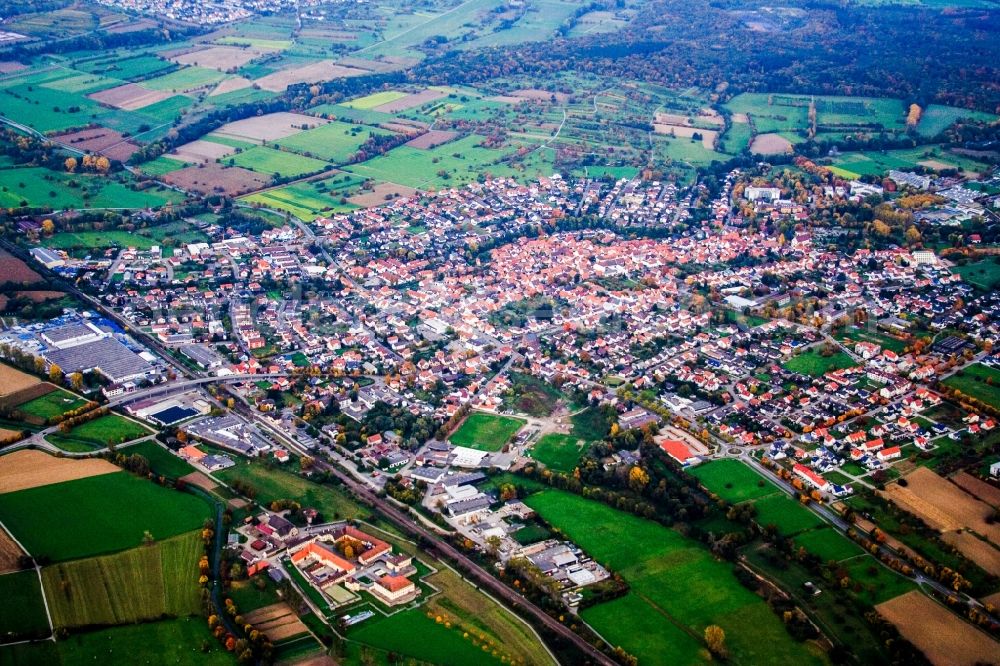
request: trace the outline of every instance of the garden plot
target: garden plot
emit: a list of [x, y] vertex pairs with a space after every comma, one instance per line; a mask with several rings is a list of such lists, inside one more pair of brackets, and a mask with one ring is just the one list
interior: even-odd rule
[[247, 88], [253, 85], [253, 82], [243, 77], [237, 76], [225, 79], [221, 82], [209, 93], [209, 97], [217, 96]]
[[548, 91], [537, 89], [520, 89], [512, 92], [505, 97], [515, 98], [518, 101], [539, 101], [550, 102], [554, 99], [557, 104], [566, 104], [570, 97], [565, 93]]
[[135, 152], [139, 150], [140, 146], [126, 138], [121, 133], [114, 130], [102, 127], [97, 127], [59, 135], [54, 138], [81, 151], [101, 154], [111, 159], [126, 162]]
[[121, 471], [118, 467], [104, 460], [98, 459], [75, 460], [66, 458], [58, 458], [34, 449], [22, 449], [3, 456], [0, 460], [0, 494], [13, 492]]
[[171, 92], [159, 90], [150, 90], [133, 83], [123, 85], [87, 95], [90, 99], [111, 107], [126, 110], [137, 110], [167, 99], [172, 96]]
[[229, 123], [214, 131], [213, 135], [257, 143], [268, 141], [273, 141], [293, 135], [306, 129], [310, 129], [327, 123], [327, 120], [295, 113], [279, 112], [245, 119]]
[[179, 188], [196, 192], [205, 195], [216, 193], [223, 193], [230, 196], [235, 196], [266, 187], [271, 181], [270, 177], [239, 167], [227, 167], [214, 163], [209, 163], [199, 167], [189, 167], [168, 173], [161, 177], [164, 182]]
[[197, 140], [178, 147], [171, 153], [166, 156], [172, 158], [185, 162], [197, 164], [213, 162], [236, 152], [236, 148], [218, 143], [205, 140]]
[[203, 49], [190, 51], [168, 58], [179, 65], [189, 65], [206, 67], [225, 72], [241, 67], [264, 54], [264, 50], [249, 48], [242, 48], [234, 46], [210, 46]]
[[246, 623], [251, 624], [258, 630], [264, 633], [274, 643], [281, 641], [306, 633], [308, 630], [306, 626], [295, 614], [287, 603], [281, 602], [252, 611], [244, 616]]
[[761, 134], [755, 137], [750, 147], [751, 152], [764, 155], [772, 155], [790, 153], [793, 149], [790, 141], [779, 134]]
[[409, 197], [417, 193], [416, 189], [409, 187], [392, 183], [381, 182], [376, 184], [373, 189], [348, 197], [348, 202], [357, 206], [364, 208], [380, 205], [393, 200], [404, 197]]
[[454, 139], [459, 134], [456, 132], [441, 130], [433, 130], [424, 134], [409, 141], [405, 145], [415, 148], [422, 149], [432, 149], [442, 145]]
[[331, 60], [324, 60], [315, 63], [278, 71], [256, 80], [260, 88], [274, 92], [284, 92], [289, 85], [300, 83], [311, 83], [364, 75], [369, 73], [365, 70], [337, 65]]

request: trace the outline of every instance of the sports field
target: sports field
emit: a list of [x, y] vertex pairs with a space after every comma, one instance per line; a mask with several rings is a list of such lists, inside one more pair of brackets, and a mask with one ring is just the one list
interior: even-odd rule
[[531, 457], [554, 471], [567, 472], [573, 472], [587, 446], [584, 442], [573, 436], [554, 433], [548, 433], [532, 446], [530, 452]]
[[198, 531], [111, 555], [78, 560], [49, 566], [42, 571], [50, 610], [55, 627], [74, 627], [125, 624], [156, 619], [165, 615], [180, 616], [198, 614], [200, 607], [200, 596], [197, 581], [199, 559], [204, 551]]
[[21, 638], [40, 638], [50, 635], [50, 629], [42, 597], [42, 590], [36, 570], [28, 570], [0, 575], [0, 597], [3, 601], [0, 605], [0, 640], [6, 641]]
[[500, 451], [510, 440], [524, 424], [523, 420], [511, 417], [475, 412], [470, 414], [458, 429], [453, 433], [449, 439], [453, 444], [484, 451]]
[[563, 491], [548, 490], [530, 496], [524, 501], [551, 524], [565, 531], [568, 537], [596, 560], [622, 575], [630, 586], [630, 592], [621, 598], [584, 610], [581, 616], [605, 638], [639, 658], [639, 663], [695, 663], [701, 658], [703, 629], [713, 623], [724, 628], [732, 658], [736, 663], [758, 664], [823, 663], [808, 646], [795, 642], [763, 601], [736, 581], [728, 564], [716, 560], [698, 543], [660, 525]]
[[198, 528], [209, 514], [209, 507], [195, 496], [165, 488], [122, 471], [28, 489], [0, 495], [0, 519], [34, 557], [45, 556], [56, 562], [133, 548], [142, 543], [144, 532], [149, 531], [156, 539], [163, 539]]

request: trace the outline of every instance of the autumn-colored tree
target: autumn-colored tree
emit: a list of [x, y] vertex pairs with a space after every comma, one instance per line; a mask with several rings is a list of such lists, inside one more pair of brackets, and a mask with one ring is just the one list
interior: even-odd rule
[[921, 119], [922, 114], [922, 110], [920, 106], [914, 103], [909, 106], [906, 123], [909, 128], [915, 128]]
[[110, 169], [110, 161], [107, 157], [101, 156], [95, 160], [94, 164], [94, 168], [100, 173], [106, 174]]
[[50, 236], [54, 233], [55, 229], [54, 222], [50, 219], [45, 219], [40, 226], [42, 230], [45, 235]]
[[726, 638], [724, 630], [717, 625], [709, 625], [705, 630], [704, 634], [706, 643], [710, 652], [715, 655], [723, 658], [727, 656]]
[[649, 476], [642, 468], [636, 465], [629, 471], [629, 484], [631, 488], [637, 492], [641, 492], [649, 482]]
[[891, 228], [886, 223], [879, 219], [876, 219], [873, 223], [873, 228], [876, 233], [881, 236], [888, 236], [891, 232]]
[[61, 384], [63, 379], [63, 372], [59, 366], [54, 363], [50, 368], [48, 373], [49, 379], [52, 383], [57, 384]]
[[67, 157], [64, 163], [67, 172], [74, 173], [78, 165], [77, 159], [73, 157]]
[[73, 389], [79, 391], [83, 388], [83, 375], [79, 372], [73, 372], [69, 377], [70, 382]]
[[914, 226], [910, 226], [905, 233], [905, 238], [907, 243], [911, 245], [915, 244], [920, 242], [922, 238], [920, 231]]

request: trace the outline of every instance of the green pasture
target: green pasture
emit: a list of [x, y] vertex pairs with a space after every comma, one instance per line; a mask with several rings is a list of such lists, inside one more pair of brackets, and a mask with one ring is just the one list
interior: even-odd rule
[[[144, 532], [149, 531], [156, 539], [163, 539], [195, 529], [209, 516], [209, 508], [202, 500], [190, 494], [165, 488], [122, 471], [17, 491], [0, 495], [0, 519], [34, 557], [46, 557], [56, 562], [133, 548], [142, 543]], [[54, 528], [52, 520], [58, 520], [58, 529]]]
[[331, 168], [327, 162], [289, 152], [285, 152], [262, 146], [257, 146], [242, 152], [226, 157], [224, 161], [230, 164], [277, 177], [298, 177], [308, 174], [320, 172]]
[[548, 490], [530, 496], [524, 501], [596, 560], [618, 573], [631, 585], [628, 595], [584, 610], [580, 616], [613, 645], [619, 645], [643, 663], [690, 663], [703, 648], [704, 627], [714, 623], [725, 630], [731, 657], [736, 663], [760, 664], [823, 663], [812, 648], [794, 641], [765, 603], [736, 580], [729, 564], [716, 560], [702, 545], [656, 523], [562, 491]]

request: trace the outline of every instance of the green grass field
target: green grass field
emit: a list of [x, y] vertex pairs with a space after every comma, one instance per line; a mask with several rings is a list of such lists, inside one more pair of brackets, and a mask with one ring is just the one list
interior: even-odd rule
[[480, 664], [499, 663], [498, 659], [478, 647], [469, 639], [463, 638], [463, 632], [455, 628], [448, 628], [425, 616], [422, 609], [414, 609], [395, 614], [389, 617], [377, 616], [362, 623], [348, 632], [347, 636], [349, 640], [367, 644], [405, 656], [431, 663], [448, 664], [452, 666], [476, 666]]
[[876, 331], [862, 329], [851, 326], [846, 328], [839, 332], [835, 333], [835, 337], [841, 341], [851, 341], [858, 342], [865, 341], [880, 345], [884, 348], [898, 353], [902, 353], [908, 343], [880, 332]]
[[[232, 666], [236, 661], [212, 636], [203, 618], [193, 617], [117, 627], [89, 632], [73, 634], [57, 643], [50, 642], [27, 644], [0, 648], [0, 664], [15, 666], [47, 665], [74, 666], [121, 663], [138, 664], [202, 664], [206, 666]], [[208, 650], [203, 652], [202, 646], [207, 644]]]
[[145, 441], [135, 445], [120, 449], [122, 453], [128, 455], [137, 454], [146, 458], [154, 472], [173, 478], [178, 478], [195, 471], [193, 467], [185, 461], [167, 450], [162, 446], [153, 441]]
[[83, 406], [87, 404], [87, 400], [72, 394], [62, 389], [57, 390], [24, 403], [16, 408], [27, 417], [34, 417], [45, 420], [60, 416], [65, 413]]
[[329, 164], [325, 162], [293, 153], [281, 151], [262, 146], [258, 146], [243, 152], [224, 158], [224, 162], [269, 175], [285, 177], [298, 177], [307, 174], [320, 172], [331, 168]]
[[280, 499], [293, 499], [300, 502], [304, 507], [313, 507], [321, 512], [325, 520], [363, 518], [367, 515], [345, 494], [340, 490], [318, 484], [286, 471], [277, 469], [269, 469], [263, 465], [250, 463], [240, 460], [236, 466], [216, 473], [217, 477], [228, 483], [241, 480], [249, 484], [257, 491], [256, 501], [266, 503]]
[[143, 172], [153, 176], [161, 176], [184, 168], [189, 165], [188, 163], [178, 160], [163, 156], [160, 156], [153, 160], [143, 163], [140, 168]]
[[1000, 284], [1000, 265], [994, 257], [952, 268], [952, 272], [959, 274], [964, 281], [985, 291], [996, 289]]
[[509, 167], [494, 164], [506, 154], [502, 151], [478, 146], [485, 138], [477, 135], [471, 135], [429, 150], [423, 150], [407, 146], [400, 146], [385, 154], [359, 164], [350, 165], [346, 170], [359, 175], [421, 189], [463, 185], [474, 180], [484, 171], [507, 175]]
[[841, 561], [859, 555], [863, 552], [859, 546], [831, 528], [822, 528], [805, 532], [793, 538], [797, 545], [803, 547], [808, 551], [820, 557], [823, 562], [834, 561]]
[[181, 68], [161, 76], [143, 81], [142, 86], [150, 90], [180, 92], [196, 89], [217, 83], [226, 78], [226, 74], [213, 69], [192, 66]]
[[364, 180], [356, 175], [344, 173], [321, 180], [297, 183], [245, 196], [241, 200], [290, 213], [304, 221], [311, 222], [321, 215], [348, 212], [359, 207], [344, 199], [358, 193]]
[[82, 449], [83, 451], [105, 447], [112, 443], [118, 444], [149, 435], [150, 431], [136, 423], [116, 414], [108, 414], [75, 427], [68, 433], [56, 432], [45, 437], [48, 441], [66, 450], [73, 451], [82, 450], [76, 447], [90, 447]]
[[152, 188], [141, 192], [130, 188], [112, 177], [89, 174], [72, 174], [49, 170], [42, 167], [19, 167], [0, 170], [0, 207], [15, 208], [24, 206], [45, 207], [57, 210], [72, 208], [135, 208], [158, 207], [168, 203], [181, 201], [184, 197], [177, 192]]
[[821, 376], [828, 372], [839, 369], [852, 367], [857, 364], [845, 353], [839, 351], [828, 357], [822, 355], [813, 348], [794, 356], [782, 365], [789, 371], [817, 377]]
[[916, 130], [921, 136], [930, 137], [935, 137], [960, 119], [968, 119], [989, 122], [995, 121], [998, 117], [990, 113], [932, 104], [925, 109]]
[[343, 103], [343, 105], [351, 108], [364, 110], [369, 109], [401, 99], [407, 96], [407, 93], [396, 91], [384, 91], [375, 93]]
[[210, 513], [207, 505], [195, 496], [166, 488], [124, 472], [117, 472], [13, 492], [0, 495], [0, 519], [34, 557], [46, 556], [57, 562], [138, 547], [147, 529], [156, 539], [164, 539], [198, 528]]
[[688, 472], [700, 480], [702, 484], [712, 492], [728, 502], [739, 503], [749, 500], [755, 500], [778, 493], [779, 489], [740, 461], [731, 459], [720, 459], [691, 468]]
[[762, 526], [773, 525], [784, 535], [791, 535], [823, 525], [822, 520], [795, 500], [782, 494], [755, 500], [754, 505], [757, 510], [757, 522]]
[[494, 415], [478, 412], [471, 413], [458, 429], [448, 439], [454, 444], [484, 451], [500, 451], [511, 439], [524, 424], [523, 420], [505, 416]]
[[953, 375], [944, 381], [945, 385], [955, 388], [963, 393], [995, 407], [1000, 408], [1000, 370], [977, 363], [965, 368], [958, 374]]
[[36, 570], [31, 570], [0, 574], [0, 598], [3, 602], [0, 606], [0, 636], [4, 642], [20, 638], [41, 638], [49, 635], [51, 631], [45, 610], [41, 587]]
[[287, 150], [340, 164], [348, 162], [353, 158], [362, 144], [373, 134], [382, 136], [394, 134], [384, 129], [335, 121], [282, 139], [274, 143]]
[[554, 471], [567, 472], [572, 472], [580, 460], [586, 448], [586, 443], [580, 441], [577, 437], [554, 433], [548, 433], [532, 446], [530, 452], [531, 457]]
[[198, 614], [201, 605], [198, 582], [198, 561], [204, 551], [198, 531], [111, 555], [72, 561], [46, 567], [43, 571], [44, 587], [55, 627], [106, 626], [158, 619], [165, 615], [178, 617]]
[[120, 79], [127, 80], [150, 76], [162, 71], [177, 67], [173, 63], [163, 60], [152, 55], [133, 55], [127, 51], [125, 57], [116, 56], [78, 63], [74, 65], [75, 69], [93, 73], [99, 73]]
[[833, 159], [833, 165], [854, 174], [880, 176], [892, 169], [911, 169], [926, 162], [923, 166], [930, 166], [937, 169], [944, 168], [960, 169], [974, 174], [989, 168], [986, 164], [945, 150], [935, 144], [906, 149], [881, 151], [845, 152]]
[[858, 597], [868, 604], [875, 605], [883, 602], [915, 589], [915, 584], [910, 580], [889, 570], [883, 566], [870, 555], [861, 555], [841, 563], [856, 584], [855, 591]]
[[48, 133], [86, 126], [104, 109], [81, 93], [70, 93], [34, 85], [19, 85], [0, 88], [0, 108], [3, 108], [3, 115], [17, 122], [28, 125], [43, 133]]
[[716, 623], [724, 629], [732, 658], [736, 663], [761, 664], [822, 663], [807, 646], [794, 642], [780, 621], [759, 597], [740, 585], [731, 572], [730, 565], [716, 560], [698, 543], [660, 525], [562, 491], [548, 490], [530, 496], [524, 501], [551, 524], [565, 531], [568, 537], [596, 560], [622, 575], [630, 586], [630, 592], [621, 598], [584, 610], [581, 616], [613, 645], [620, 645], [643, 663], [695, 663], [703, 647], [702, 638], [705, 627]]
[[[905, 130], [905, 110], [902, 100], [879, 98], [823, 96], [753, 93], [745, 93], [736, 96], [724, 105], [733, 113], [750, 114], [759, 133], [778, 132], [795, 132], [809, 127], [808, 108], [811, 99], [815, 99], [819, 135], [849, 131], [855, 128], [865, 128], [872, 123], [888, 130]], [[799, 142], [803, 137], [796, 137]]]
[[611, 424], [605, 414], [599, 408], [589, 407], [575, 414], [570, 419], [572, 424], [571, 433], [580, 438], [590, 440], [600, 440], [607, 436], [609, 432]]
[[147, 250], [157, 243], [152, 240], [140, 235], [122, 231], [105, 231], [58, 232], [51, 237], [43, 240], [43, 244], [48, 247], [67, 250], [76, 249], [99, 249], [113, 247], [125, 248], [132, 247], [142, 250]]

